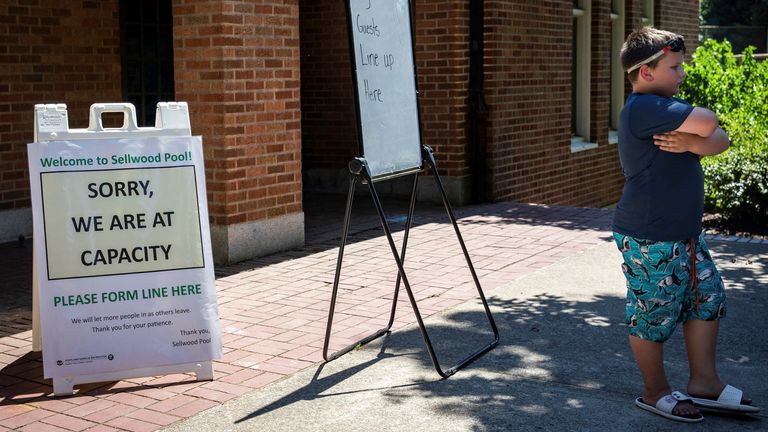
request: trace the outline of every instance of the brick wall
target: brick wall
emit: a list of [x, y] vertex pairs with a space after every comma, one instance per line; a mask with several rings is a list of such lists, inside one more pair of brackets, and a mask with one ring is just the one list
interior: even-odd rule
[[467, 145], [467, 112], [469, 77], [469, 2], [461, 0], [423, 0], [415, 3], [415, 27], [416, 63], [420, 101], [423, 144], [431, 146], [434, 150], [441, 176], [450, 177], [469, 176], [469, 159]]
[[302, 211], [300, 88], [298, 5], [297, 0], [270, 0], [216, 1], [176, 0], [174, 4], [174, 62], [177, 99], [189, 102], [193, 134], [203, 134], [210, 219], [212, 224], [223, 226], [277, 217]]
[[[320, 168], [344, 169], [351, 158], [358, 156], [356, 121], [355, 115], [345, 5], [342, 1], [324, 2], [302, 0], [300, 4], [301, 24], [302, 78], [302, 137], [305, 169]], [[469, 60], [468, 56], [469, 20], [469, 4], [463, 0], [422, 0], [415, 3], [416, 56], [423, 137], [423, 143], [432, 146], [438, 158], [442, 176], [468, 176], [466, 141], [466, 112]]]
[[[193, 132], [204, 136], [211, 222], [221, 227], [302, 212], [302, 153], [304, 166], [341, 169], [357, 151], [346, 19], [343, 3], [302, 0], [174, 0], [174, 60], [177, 100], [190, 102]], [[572, 1], [497, 0], [485, 2], [485, 94], [488, 107], [488, 170], [491, 199], [599, 206], [615, 203], [622, 184], [615, 147], [607, 143], [608, 106], [609, 0], [593, 0], [591, 136], [599, 148], [577, 153], [570, 152]], [[7, 0], [0, 5], [0, 197], [0, 211], [30, 206], [24, 144], [32, 139], [32, 108], [35, 103], [67, 102], [73, 127], [85, 127], [90, 103], [120, 100], [119, 18], [117, 1]], [[415, 2], [417, 64], [424, 142], [435, 148], [444, 178], [460, 178], [468, 176], [467, 122], [469, 2], [459, 0], [422, 0]], [[684, 33], [691, 53], [696, 41], [698, 1], [680, 0], [656, 3], [656, 26]], [[640, 25], [641, 1], [627, 0], [627, 31]]]
[[118, 2], [114, 0], [95, 1], [51, 0], [5, 0], [0, 5], [0, 211], [30, 207], [29, 183], [26, 156], [26, 144], [33, 140], [33, 108], [36, 103], [67, 103], [70, 128], [85, 128], [88, 123], [88, 109], [92, 103], [120, 101], [121, 92]]
[[[547, 203], [604, 206], [615, 203], [623, 185], [615, 145], [608, 144], [610, 81], [610, 0], [592, 0], [590, 136], [599, 148], [575, 153], [570, 152], [572, 11], [573, 1], [530, 2], [519, 0], [485, 2], [485, 94], [489, 112], [488, 144], [489, 196], [495, 200], [514, 200]], [[425, 0], [415, 3], [416, 51], [424, 143], [434, 147], [444, 177], [461, 177], [469, 174], [469, 151], [467, 147], [466, 126], [469, 61], [468, 55], [469, 7], [468, 2]], [[350, 76], [344, 8], [336, 2], [312, 2], [302, 0], [302, 46], [304, 150], [306, 167], [343, 167], [356, 152]], [[680, 0], [656, 5], [656, 26], [682, 29], [688, 40], [696, 40], [698, 2]], [[641, 1], [627, 0], [627, 31], [638, 27], [641, 15]]]
[[626, 0], [625, 4], [626, 20], [626, 30], [627, 34], [632, 31], [642, 26], [642, 19], [643, 15], [642, 2], [641, 0]]
[[[609, 84], [597, 80], [607, 79], [606, 60], [599, 57], [608, 53], [609, 40], [603, 35], [593, 38], [591, 132], [593, 141], [597, 140], [598, 148], [575, 153], [570, 152], [571, 122], [572, 1], [545, 1], [536, 3], [518, 0], [486, 2], [486, 99], [489, 106], [489, 161], [493, 199], [557, 204], [599, 206], [610, 205], [617, 200], [623, 181], [619, 169], [616, 147], [607, 143], [608, 104], [606, 90]], [[592, 24], [593, 31], [605, 32], [604, 20], [599, 19]], [[606, 7], [593, 0], [592, 9], [605, 12]], [[595, 99], [606, 106], [596, 105]]]
[[690, 56], [699, 45], [698, 41], [699, 27], [698, 23], [699, 17], [699, 0], [666, 0], [664, 1], [658, 1], [656, 6], [657, 16], [655, 20], [656, 27], [683, 35], [686, 43], [686, 58], [690, 61]]

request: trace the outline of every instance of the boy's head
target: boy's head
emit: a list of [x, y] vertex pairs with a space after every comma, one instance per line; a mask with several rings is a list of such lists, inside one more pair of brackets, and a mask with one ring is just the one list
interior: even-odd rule
[[631, 83], [635, 85], [640, 77], [644, 65], [649, 66], [643, 72], [649, 69], [654, 70], [663, 59], [670, 57], [670, 53], [679, 53], [680, 61], [685, 50], [684, 40], [682, 36], [674, 33], [646, 26], [632, 32], [628, 36], [621, 49], [621, 61]]

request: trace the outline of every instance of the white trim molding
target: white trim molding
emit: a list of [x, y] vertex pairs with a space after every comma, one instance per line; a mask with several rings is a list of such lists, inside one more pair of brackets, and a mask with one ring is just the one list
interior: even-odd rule
[[578, 136], [573, 136], [571, 139], [571, 146], [570, 144], [571, 153], [574, 153], [592, 149], [597, 148], [598, 144], [593, 142], [589, 142]]
[[572, 134], [588, 142], [590, 138], [591, 78], [591, 0], [578, 0], [578, 8], [573, 8], [574, 24], [573, 35], [576, 49], [574, 62], [575, 88], [575, 99], [572, 103], [572, 108], [575, 112], [575, 130], [572, 130]]

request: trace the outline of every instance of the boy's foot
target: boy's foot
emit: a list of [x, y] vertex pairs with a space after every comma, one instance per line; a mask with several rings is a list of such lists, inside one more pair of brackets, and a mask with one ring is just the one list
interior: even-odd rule
[[673, 420], [692, 423], [702, 421], [704, 418], [697, 408], [691, 402], [686, 396], [679, 392], [675, 391], [670, 394], [654, 399], [653, 397], [647, 396], [636, 399], [636, 405], [643, 409]]
[[744, 396], [741, 390], [729, 385], [723, 385], [719, 390], [715, 389], [705, 389], [701, 387], [697, 388], [692, 385], [688, 385], [688, 394], [695, 405], [703, 409], [725, 412], [750, 413], [760, 412], [760, 408], [753, 406], [751, 399]]
[[[687, 393], [690, 397], [695, 398], [711, 399], [716, 400], [725, 390], [727, 386], [721, 383], [715, 385], [697, 384], [689, 383], [687, 387]], [[741, 397], [741, 404], [746, 405], [751, 405], [752, 400], [742, 394]]]

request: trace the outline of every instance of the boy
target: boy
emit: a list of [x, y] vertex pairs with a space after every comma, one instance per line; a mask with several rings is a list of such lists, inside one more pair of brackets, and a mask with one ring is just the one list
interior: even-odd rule
[[[621, 59], [633, 89], [622, 111], [619, 133], [619, 153], [626, 185], [614, 214], [614, 237], [624, 259], [622, 267], [627, 280], [626, 322], [629, 327], [629, 342], [644, 381], [643, 396], [636, 399], [636, 406], [671, 419], [686, 422], [698, 422], [704, 419], [697, 407], [743, 412], [759, 412], [739, 390], [720, 382], [715, 365], [716, 342], [720, 319], [725, 313], [725, 295], [722, 280], [710, 256], [702, 234], [701, 220], [703, 212], [703, 175], [699, 157], [719, 154], [729, 148], [729, 141], [713, 112], [672, 97], [677, 93], [685, 75], [683, 68], [684, 41], [682, 36], [650, 27], [645, 27], [630, 33], [622, 47]], [[663, 344], [671, 335], [678, 323], [682, 323], [690, 370], [687, 392], [673, 392], [667, 381], [663, 364]]]

